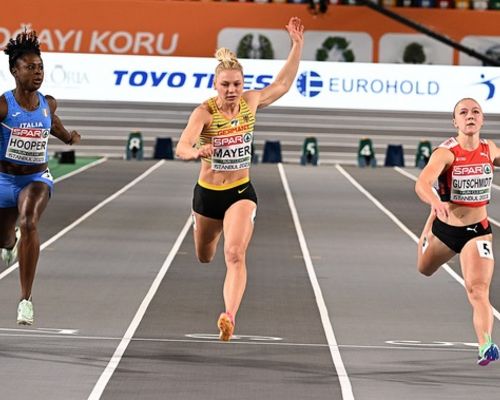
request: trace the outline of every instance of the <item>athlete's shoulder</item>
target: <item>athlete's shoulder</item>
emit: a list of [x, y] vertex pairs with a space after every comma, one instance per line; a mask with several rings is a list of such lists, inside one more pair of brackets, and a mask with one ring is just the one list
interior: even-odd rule
[[195, 112], [198, 114], [212, 114], [212, 109], [209, 103], [209, 100], [207, 100], [196, 107], [193, 111], [194, 112]]
[[260, 96], [260, 90], [248, 90], [244, 92], [242, 96], [242, 100], [245, 102], [252, 114], [255, 114], [259, 106]]
[[54, 113], [58, 106], [57, 101], [53, 96], [46, 94], [48, 95], [45, 95], [40, 92], [38, 92], [41, 97], [45, 99], [50, 108], [52, 113]]
[[438, 147], [439, 148], [451, 149], [459, 144], [455, 137], [450, 137], [441, 143]]
[[191, 122], [200, 123], [204, 125], [205, 126], [209, 124], [212, 119], [212, 114], [210, 110], [210, 108], [208, 104], [208, 101], [205, 102], [197, 106], [192, 112], [190, 116], [190, 120]]
[[252, 109], [248, 102], [246, 100], [244, 96], [243, 95], [240, 99], [240, 113], [243, 115], [250, 113], [253, 117], [254, 119], [255, 117], [255, 113]]

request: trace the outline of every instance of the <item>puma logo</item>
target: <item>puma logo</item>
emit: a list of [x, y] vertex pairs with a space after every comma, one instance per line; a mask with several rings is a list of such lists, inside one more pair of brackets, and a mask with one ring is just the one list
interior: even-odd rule
[[473, 228], [469, 227], [466, 228], [467, 231], [474, 231], [472, 232], [477, 233], [477, 226], [476, 224]]

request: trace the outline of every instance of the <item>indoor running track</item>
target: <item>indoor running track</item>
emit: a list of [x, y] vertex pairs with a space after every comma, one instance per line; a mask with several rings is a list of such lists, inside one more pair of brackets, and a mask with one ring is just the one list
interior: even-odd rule
[[[456, 259], [430, 279], [417, 274], [415, 266], [417, 237], [428, 214], [428, 208], [417, 200], [413, 187], [418, 170], [389, 168], [359, 169], [354, 167], [259, 164], [252, 167], [252, 180], [260, 197], [255, 232], [247, 257], [249, 276], [248, 287], [237, 321], [236, 338], [228, 344], [217, 341], [216, 319], [223, 308], [221, 292], [225, 269], [220, 248], [213, 264], [199, 264], [194, 256], [190, 217], [191, 194], [200, 164], [175, 161], [136, 161], [108, 160], [56, 184], [56, 190], [40, 227], [43, 248], [34, 289], [35, 326], [18, 328], [14, 320], [19, 293], [18, 270], [3, 270], [0, 276], [0, 365], [1, 399], [15, 400], [146, 399], [275, 399], [279, 400], [308, 399], [449, 399], [498, 398], [500, 391], [500, 363], [478, 368], [471, 318]], [[496, 187], [489, 210], [498, 244], [500, 213], [499, 191]], [[498, 273], [491, 288], [494, 308], [500, 308]], [[494, 338], [500, 338], [497, 318]]]

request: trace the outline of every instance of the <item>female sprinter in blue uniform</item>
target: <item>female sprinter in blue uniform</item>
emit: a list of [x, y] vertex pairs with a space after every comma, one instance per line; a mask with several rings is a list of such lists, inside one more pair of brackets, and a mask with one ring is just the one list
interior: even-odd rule
[[[419, 241], [417, 261], [419, 271], [429, 277], [457, 253], [460, 255], [460, 262], [467, 295], [473, 311], [473, 324], [479, 344], [478, 365], [485, 365], [499, 358], [499, 348], [492, 342], [493, 316], [492, 308], [489, 298], [489, 291], [494, 269], [492, 238], [492, 231], [487, 216], [487, 205], [490, 199], [494, 165], [500, 165], [500, 149], [490, 140], [480, 138], [480, 131], [484, 119], [481, 107], [474, 99], [464, 98], [457, 103], [453, 112], [453, 122], [458, 134], [446, 140], [433, 152], [427, 165], [420, 175], [416, 184], [416, 191], [420, 199], [431, 206], [431, 212]], [[438, 182], [438, 194], [434, 188], [434, 182]]]
[[300, 61], [303, 44], [303, 26], [299, 18], [292, 17], [286, 27], [292, 42], [292, 46], [287, 60], [272, 84], [260, 90], [243, 91], [244, 80], [242, 67], [232, 52], [224, 48], [217, 50], [216, 57], [219, 63], [215, 71], [214, 85], [218, 95], [202, 103], [193, 111], [177, 145], [176, 152], [177, 156], [185, 160], [202, 159], [198, 182], [195, 187], [193, 200], [194, 238], [196, 255], [200, 262], [207, 263], [213, 259], [220, 236], [224, 233], [224, 253], [227, 270], [223, 290], [225, 310], [219, 317], [217, 324], [220, 331], [220, 340], [229, 341], [234, 333], [235, 319], [245, 290], [247, 277], [246, 264], [246, 253], [253, 231], [253, 224], [257, 206], [257, 197], [250, 180], [249, 169], [251, 161], [251, 148], [256, 109], [270, 105], [286, 93], [294, 81]]
[[[40, 243], [37, 228], [40, 218], [47, 205], [53, 186], [53, 180], [48, 168], [47, 142], [50, 133], [65, 143], [69, 145], [80, 142], [80, 135], [75, 131], [68, 132], [55, 114], [57, 103], [53, 97], [41, 94], [38, 90], [43, 83], [44, 71], [39, 42], [35, 31], [25, 31], [9, 41], [4, 51], [9, 56], [9, 67], [16, 84], [15, 89], [5, 92], [0, 98], [0, 236], [1, 259], [9, 266], [19, 259], [21, 298], [18, 306], [17, 323], [28, 325], [33, 324], [33, 305], [31, 299], [32, 288], [40, 250]], [[15, 226], [19, 220], [19, 228]]]

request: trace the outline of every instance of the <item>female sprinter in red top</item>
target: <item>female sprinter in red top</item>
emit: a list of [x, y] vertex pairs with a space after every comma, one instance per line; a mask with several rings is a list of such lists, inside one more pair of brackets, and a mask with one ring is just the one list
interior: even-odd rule
[[[431, 275], [458, 252], [467, 295], [473, 310], [473, 324], [479, 344], [478, 365], [485, 365], [499, 358], [499, 349], [492, 341], [493, 315], [489, 297], [489, 290], [494, 268], [492, 241], [492, 232], [487, 216], [486, 206], [490, 199], [494, 165], [500, 165], [500, 151], [492, 141], [480, 138], [480, 130], [483, 124], [483, 111], [475, 99], [465, 98], [456, 103], [453, 113], [453, 124], [458, 131], [457, 136], [449, 138], [434, 151], [427, 165], [423, 170], [416, 184], [416, 192], [420, 199], [431, 206], [431, 213], [427, 221], [418, 245], [418, 271], [427, 276]], [[433, 186], [438, 181], [437, 193]]]

